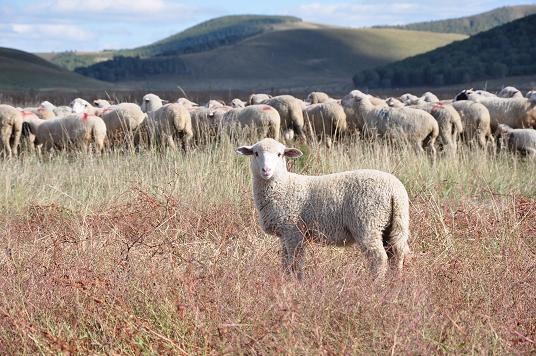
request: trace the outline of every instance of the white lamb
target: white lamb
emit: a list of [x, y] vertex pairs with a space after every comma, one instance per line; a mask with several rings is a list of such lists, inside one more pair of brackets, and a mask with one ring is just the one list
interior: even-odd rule
[[273, 139], [264, 139], [252, 146], [243, 146], [236, 149], [239, 154], [252, 156], [250, 165], [253, 181], [253, 195], [262, 229], [268, 234], [277, 236], [281, 239], [284, 270], [301, 278], [305, 240], [309, 240], [344, 246], [356, 242], [368, 258], [373, 276], [378, 279], [382, 279], [387, 271], [388, 261], [396, 271], [402, 270], [404, 258], [409, 252], [408, 240], [409, 234], [409, 199], [404, 185], [394, 176], [388, 173], [374, 170], [357, 170], [321, 176], [306, 176], [288, 172], [285, 157], [295, 158], [303, 155], [298, 149], [288, 148]]
[[523, 98], [523, 93], [522, 95], [521, 91], [516, 88], [511, 86], [506, 86], [508, 87], [504, 87], [497, 95], [498, 97], [507, 98]]

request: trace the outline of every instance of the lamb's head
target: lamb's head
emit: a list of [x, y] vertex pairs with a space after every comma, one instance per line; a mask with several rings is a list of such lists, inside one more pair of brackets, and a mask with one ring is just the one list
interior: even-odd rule
[[163, 106], [163, 104], [164, 100], [163, 100], [158, 96], [154, 94], [150, 93], [145, 95], [142, 99], [142, 103], [141, 108], [142, 112], [147, 113], [155, 111], [161, 107]]
[[82, 113], [87, 112], [92, 110], [93, 108], [91, 104], [85, 100], [80, 98], [75, 98], [70, 104], [73, 113], [81, 114]]
[[275, 140], [270, 138], [266, 138], [251, 146], [242, 146], [237, 149], [237, 153], [251, 156], [251, 165], [250, 165], [252, 173], [255, 177], [259, 177], [265, 180], [269, 180], [287, 172], [286, 161], [286, 157], [295, 158], [302, 156], [302, 152], [295, 148], [287, 148], [286, 146]]
[[463, 90], [455, 96], [454, 101], [469, 100], [470, 100], [470, 96], [475, 94], [474, 90], [472, 89], [465, 89]]
[[99, 108], [107, 108], [111, 106], [111, 105], [107, 100], [101, 99], [97, 99], [93, 101], [93, 106]]
[[40, 104], [40, 108], [41, 107], [47, 110], [51, 111], [55, 108], [57, 107], [48, 101], [44, 101]]

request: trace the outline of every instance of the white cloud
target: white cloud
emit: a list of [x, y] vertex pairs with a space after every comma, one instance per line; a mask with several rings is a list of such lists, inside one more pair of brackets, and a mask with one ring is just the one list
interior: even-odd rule
[[13, 33], [26, 38], [35, 38], [37, 39], [46, 37], [48, 39], [52, 40], [56, 39], [84, 41], [94, 38], [94, 35], [87, 31], [75, 25], [65, 24], [20, 24], [11, 24], [7, 26], [8, 30], [10, 28]]

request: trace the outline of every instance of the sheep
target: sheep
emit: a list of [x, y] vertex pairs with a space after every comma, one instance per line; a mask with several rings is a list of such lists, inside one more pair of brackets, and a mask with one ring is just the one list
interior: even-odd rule
[[510, 86], [506, 86], [508, 87], [504, 87], [497, 95], [497, 97], [508, 98], [523, 98], [523, 94], [517, 88]]
[[439, 126], [439, 142], [442, 147], [442, 152], [449, 154], [455, 154], [457, 150], [457, 144], [458, 136], [464, 131], [459, 113], [450, 105], [445, 105], [441, 103], [427, 103], [425, 104], [417, 105], [412, 107], [428, 112], [435, 118]]
[[407, 105], [411, 105], [416, 102], [419, 98], [418, 97], [414, 95], [409, 93], [404, 93], [406, 94], [401, 95], [398, 99], [402, 102]]
[[353, 90], [348, 94], [357, 97], [364, 97], [368, 98], [371, 103], [375, 106], [385, 106], [387, 105], [385, 101], [385, 100], [382, 99], [371, 95], [370, 94], [366, 94], [358, 90]]
[[341, 105], [334, 101], [309, 105], [304, 111], [304, 118], [306, 119], [312, 130], [311, 135], [316, 135], [319, 139], [326, 138], [326, 143], [330, 148], [332, 138], [339, 137], [346, 132], [347, 126], [346, 115]]
[[236, 108], [242, 108], [246, 107], [246, 104], [248, 104], [240, 99], [236, 98], [231, 101], [231, 107]]
[[[361, 126], [362, 128], [363, 118], [361, 115], [360, 111], [356, 110], [353, 105], [343, 105], [345, 99], [341, 100], [341, 103], [347, 116], [348, 131], [353, 132], [359, 130]], [[362, 91], [357, 90], [353, 90], [345, 97], [347, 102], [351, 98], [367, 98], [370, 103], [376, 107], [388, 106], [386, 101], [361, 92]]]
[[263, 101], [262, 104], [268, 105], [274, 108], [279, 113], [282, 129], [286, 131], [292, 130], [297, 137], [304, 141], [305, 141], [303, 109], [303, 101], [300, 100], [290, 95], [281, 95]]
[[135, 146], [139, 146], [140, 135], [139, 134], [139, 129], [146, 119], [147, 116], [136, 103], [122, 103], [105, 108], [96, 108], [84, 99], [76, 98], [70, 103], [74, 113], [87, 113], [87, 114], [101, 117], [105, 123], [107, 128], [107, 139], [114, 145], [121, 141], [132, 142]]
[[529, 99], [535, 95], [536, 95], [536, 90], [531, 90], [529, 91], [528, 91], [525, 97]]
[[62, 118], [58, 118], [47, 120], [43, 120], [36, 118], [24, 121], [23, 126], [23, 130], [35, 136], [34, 145], [38, 146], [42, 145], [46, 149], [50, 149], [54, 147], [60, 149], [66, 149], [73, 145], [81, 146], [88, 153], [90, 143], [94, 142], [97, 153], [102, 153], [107, 130], [104, 120], [99, 117], [85, 113], [81, 114], [73, 114]]
[[250, 105], [244, 108], [237, 108], [231, 109], [224, 113], [222, 121], [222, 125], [226, 127], [237, 125], [240, 126], [247, 126], [259, 130], [262, 137], [270, 137], [279, 141], [280, 136], [281, 120], [280, 116], [277, 110], [270, 106], [263, 104], [258, 105]]
[[424, 111], [418, 109], [405, 107], [399, 108], [392, 108], [387, 106], [381, 107], [374, 106], [367, 97], [359, 97], [349, 94], [343, 98], [342, 103], [343, 107], [350, 112], [361, 119], [357, 124], [357, 128], [362, 131], [365, 135], [372, 136], [376, 134], [382, 137], [396, 141], [404, 141], [413, 145], [418, 152], [422, 152], [426, 149], [429, 153], [433, 161], [435, 161], [436, 151], [434, 145], [439, 133], [439, 127], [437, 122], [432, 115]]
[[97, 99], [93, 101], [93, 106], [99, 108], [103, 109], [106, 108], [110, 107], [111, 105], [109, 101], [102, 99]]
[[329, 98], [329, 95], [323, 92], [312, 92], [310, 93], [309, 93], [306, 99], [306, 102], [313, 104], [324, 103], [334, 99]]
[[213, 100], [209, 100], [209, 101], [206, 105], [206, 107], [211, 109], [224, 107], [227, 105], [221, 100], [217, 100], [211, 99]]
[[434, 103], [439, 102], [439, 98], [434, 94], [430, 92], [425, 92], [421, 97], [420, 99], [426, 102]]
[[222, 132], [222, 125], [224, 114], [233, 108], [224, 106], [226, 107], [211, 109], [204, 107], [196, 107], [188, 109], [191, 117], [192, 128], [193, 132], [193, 141], [199, 144], [204, 143], [209, 143], [208, 137], [216, 136]]
[[531, 98], [511, 98], [485, 97], [477, 94], [469, 90], [464, 90], [456, 96], [456, 101], [465, 100], [470, 100], [481, 103], [489, 110], [492, 130], [495, 130], [499, 124], [505, 124], [513, 128], [525, 128], [536, 127], [536, 97], [532, 96]]
[[481, 148], [485, 148], [488, 143], [494, 145], [494, 139], [492, 133], [491, 134], [490, 115], [488, 109], [482, 104], [470, 101], [457, 101], [452, 103], [452, 106], [458, 111], [463, 127], [462, 137], [464, 141], [470, 144], [476, 141]]
[[272, 98], [272, 96], [267, 94], [251, 94], [248, 98], [247, 105], [253, 105], [260, 104], [264, 101]]
[[390, 98], [385, 99], [385, 103], [390, 107], [398, 107], [396, 108], [404, 107], [405, 105], [403, 102], [398, 99], [393, 97], [388, 97]]
[[148, 114], [148, 117], [146, 125], [149, 132], [149, 140], [151, 141], [155, 139], [162, 143], [166, 143], [171, 149], [176, 149], [176, 145], [174, 140], [175, 136], [181, 140], [182, 147], [185, 152], [189, 151], [190, 141], [193, 137], [192, 122], [188, 106], [191, 106], [185, 101], [181, 101], [186, 104], [172, 103], [164, 105], [162, 100], [156, 94], [148, 94], [143, 97], [142, 110]]
[[279, 237], [282, 247], [283, 266], [286, 272], [294, 274], [300, 280], [303, 275], [304, 242], [309, 240], [344, 246], [356, 242], [368, 258], [373, 277], [378, 280], [384, 279], [389, 262], [396, 273], [402, 270], [405, 256], [410, 252], [408, 243], [409, 233], [409, 198], [404, 185], [394, 176], [385, 172], [364, 169], [319, 176], [306, 176], [288, 172], [285, 157], [294, 158], [302, 156], [302, 152], [294, 148], [288, 148], [273, 139], [264, 139], [251, 146], [244, 146], [237, 148], [237, 153], [251, 156], [250, 165], [253, 183], [253, 195], [261, 227], [265, 233]]
[[[182, 105], [188, 109], [190, 108], [197, 107], [200, 105], [194, 102], [193, 102], [186, 98], [179, 98], [177, 101], [178, 104]], [[166, 103], [168, 102], [164, 101], [162, 102]]]
[[507, 148], [514, 152], [536, 159], [536, 130], [532, 129], [514, 129], [504, 124], [499, 124], [496, 131], [497, 140], [499, 149], [503, 148]]
[[4, 155], [8, 158], [18, 154], [18, 150], [22, 129], [23, 117], [24, 113], [9, 105], [4, 105], [0, 104], [0, 142], [2, 145]]

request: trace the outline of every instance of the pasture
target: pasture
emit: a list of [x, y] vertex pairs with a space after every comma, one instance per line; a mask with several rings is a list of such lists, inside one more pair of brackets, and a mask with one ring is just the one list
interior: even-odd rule
[[399, 278], [388, 277], [382, 286], [373, 283], [357, 247], [339, 248], [311, 244], [307, 246], [304, 281], [289, 280], [281, 271], [278, 240], [261, 232], [253, 203], [249, 159], [236, 155], [235, 146], [254, 143], [240, 135], [234, 142], [225, 137], [186, 153], [156, 150], [105, 153], [101, 158], [71, 152], [40, 158], [26, 152], [19, 159], [0, 160], [0, 350], [1, 354], [28, 353], [157, 354], [328, 354], [533, 353], [536, 349], [536, 206], [535, 162], [506, 152], [495, 155], [461, 145], [456, 157], [439, 159], [434, 166], [425, 155], [417, 155], [413, 149], [351, 138], [329, 149], [317, 144], [299, 146], [306, 155], [288, 163], [290, 171], [314, 175], [361, 168], [375, 168], [395, 174], [405, 185], [410, 197], [411, 258]]

